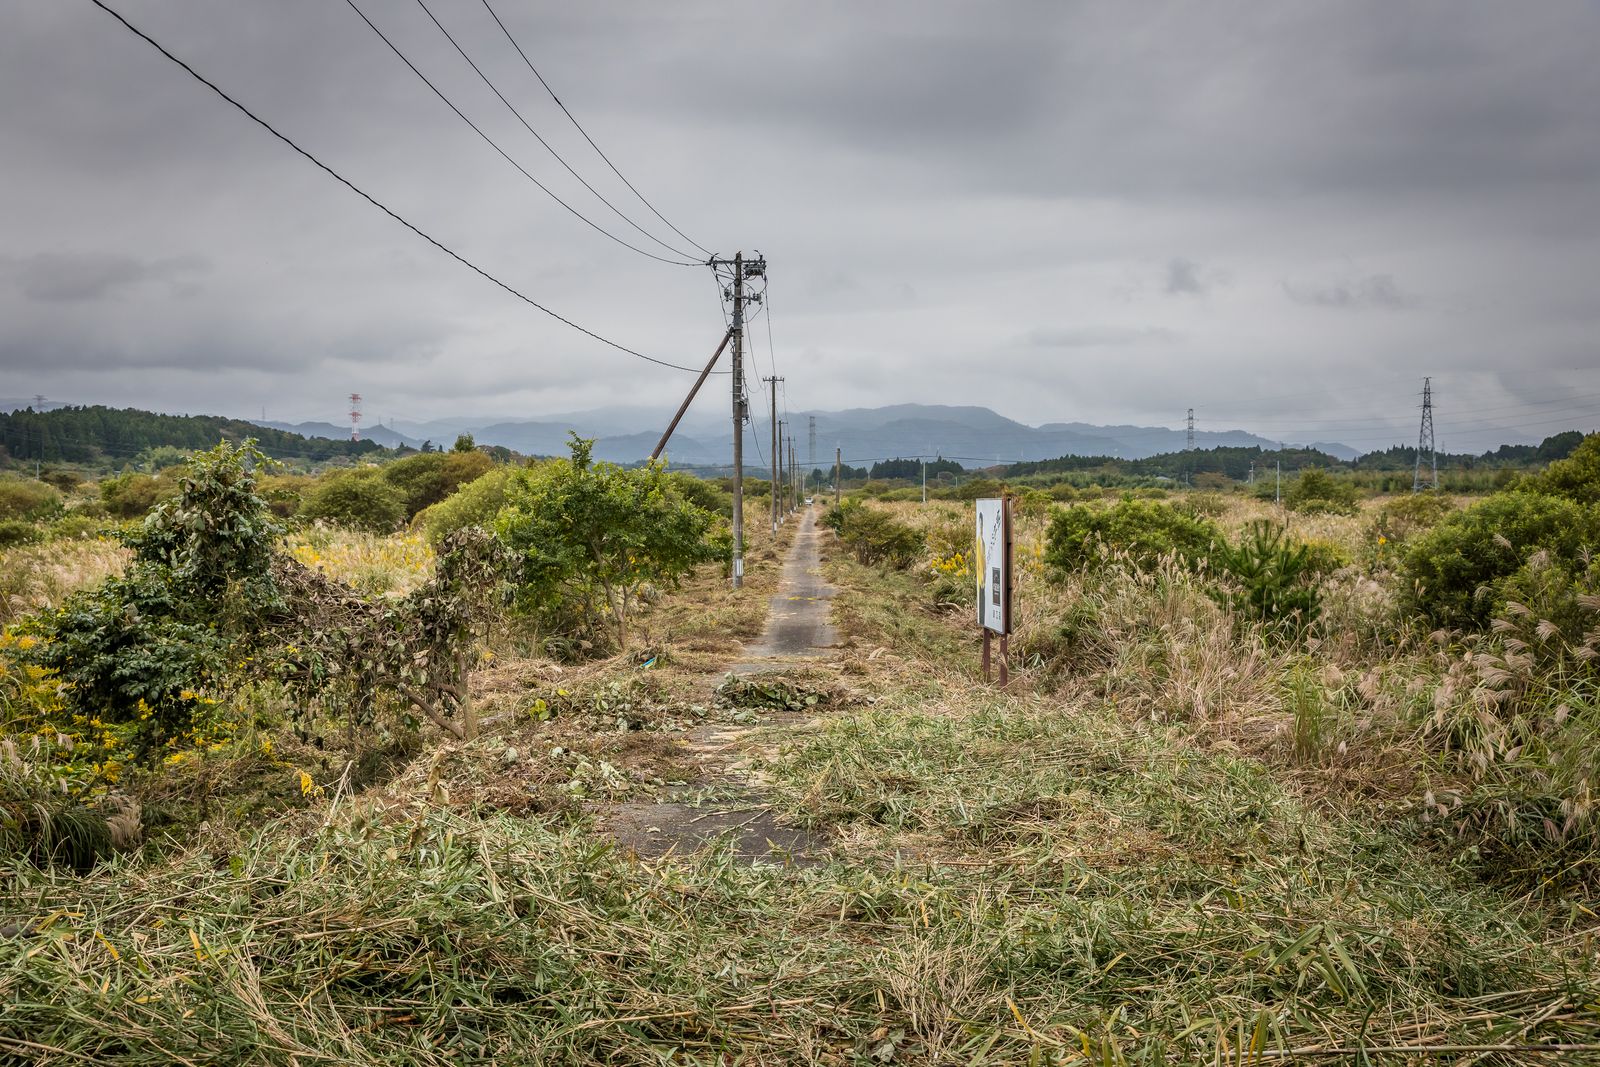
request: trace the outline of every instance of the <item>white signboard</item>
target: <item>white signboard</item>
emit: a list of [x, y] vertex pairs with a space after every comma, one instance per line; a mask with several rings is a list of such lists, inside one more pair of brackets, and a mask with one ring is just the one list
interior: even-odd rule
[[1011, 563], [1009, 513], [1006, 500], [998, 498], [976, 500], [976, 541], [974, 562], [977, 582], [977, 617], [980, 626], [995, 633], [1008, 634], [1010, 629], [1010, 593]]

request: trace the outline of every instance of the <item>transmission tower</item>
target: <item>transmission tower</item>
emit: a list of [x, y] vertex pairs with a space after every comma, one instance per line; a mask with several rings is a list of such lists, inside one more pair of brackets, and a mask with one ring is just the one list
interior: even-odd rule
[[[1422, 405], [1413, 488], [1414, 493], [1426, 488], [1437, 491], [1438, 485], [1437, 458], [1431, 392], [1431, 377], [1425, 377], [1422, 395]], [[1424, 455], [1425, 451], [1429, 461], [1429, 471], [1424, 482]]]
[[358, 393], [350, 393], [349, 398], [350, 408], [349, 415], [351, 422], [351, 442], [359, 442], [359, 425], [362, 415], [361, 410], [362, 396]]

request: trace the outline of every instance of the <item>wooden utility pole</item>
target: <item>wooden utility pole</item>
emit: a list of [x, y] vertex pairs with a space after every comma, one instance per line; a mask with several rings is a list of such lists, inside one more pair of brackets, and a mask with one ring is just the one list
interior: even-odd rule
[[842, 458], [842, 448], [836, 446], [835, 487], [835, 507], [840, 506], [841, 496]]
[[735, 589], [742, 587], [743, 569], [743, 470], [742, 431], [745, 418], [745, 406], [743, 372], [744, 307], [744, 263], [741, 251], [734, 258], [734, 296], [732, 316], [733, 343], [732, 408], [734, 482], [732, 498], [732, 584]]
[[785, 446], [785, 437], [783, 432], [784, 422], [781, 420], [776, 423], [776, 441], [774, 453], [773, 485], [774, 501], [774, 509], [780, 523], [783, 517], [782, 500], [782, 489], [784, 473], [783, 451]]
[[778, 425], [776, 417], [778, 384], [785, 379], [776, 376], [765, 379], [771, 385], [770, 418], [772, 463], [770, 472], [771, 480], [771, 526], [775, 534], [779, 525], [779, 506], [778, 497], [779, 489], [778, 466], [779, 448]]
[[742, 587], [744, 568], [743, 489], [743, 427], [748, 418], [748, 407], [743, 370], [745, 309], [747, 297], [744, 284], [747, 277], [764, 277], [766, 266], [764, 256], [747, 261], [740, 251], [730, 260], [713, 257], [706, 262], [721, 280], [721, 270], [732, 267], [732, 286], [723, 293], [732, 300], [732, 318], [730, 332], [732, 343], [732, 410], [734, 479], [732, 509], [731, 581], [734, 588]]

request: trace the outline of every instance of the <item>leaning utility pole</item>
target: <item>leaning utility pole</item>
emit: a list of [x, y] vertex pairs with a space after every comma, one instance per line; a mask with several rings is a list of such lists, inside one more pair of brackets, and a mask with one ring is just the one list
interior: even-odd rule
[[764, 277], [766, 267], [765, 259], [761, 256], [747, 262], [740, 251], [730, 260], [713, 257], [706, 262], [714, 272], [731, 267], [733, 274], [731, 290], [724, 290], [732, 302], [732, 318], [730, 332], [733, 345], [732, 360], [732, 410], [734, 479], [732, 509], [732, 584], [734, 588], [742, 587], [744, 566], [743, 495], [743, 428], [748, 416], [743, 370], [744, 336], [746, 296], [744, 282], [747, 277]]
[[766, 379], [773, 389], [773, 442], [773, 468], [770, 473], [773, 477], [773, 533], [778, 533], [778, 384], [783, 378], [774, 377]]
[[1431, 465], [1431, 475], [1426, 488], [1437, 490], [1438, 486], [1437, 461], [1434, 432], [1433, 409], [1431, 395], [1431, 377], [1425, 377], [1422, 398], [1422, 408], [1414, 476], [1413, 492], [1419, 492], [1424, 488], [1423, 457], [1424, 450], [1429, 454]]

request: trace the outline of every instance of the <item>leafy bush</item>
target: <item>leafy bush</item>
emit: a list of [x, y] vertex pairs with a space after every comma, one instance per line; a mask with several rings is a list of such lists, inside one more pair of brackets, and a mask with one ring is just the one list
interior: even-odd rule
[[264, 459], [250, 444], [235, 449], [225, 443], [208, 452], [196, 453], [179, 484], [180, 495], [160, 504], [127, 540], [136, 555], [128, 570], [95, 590], [71, 596], [61, 609], [39, 620], [36, 627], [45, 638], [33, 651], [36, 661], [59, 676], [74, 710], [88, 718], [134, 725], [141, 758], [155, 745], [185, 730], [204, 699], [198, 693], [217, 679], [229, 661], [236, 630], [279, 603], [270, 568], [273, 542], [279, 532], [254, 490], [255, 478], [247, 463]]
[[28, 521], [17, 519], [0, 519], [0, 548], [5, 548], [36, 543], [43, 539], [44, 533], [40, 527]]
[[1284, 505], [1292, 511], [1310, 514], [1325, 513], [1354, 514], [1357, 509], [1358, 490], [1352, 482], [1336, 478], [1320, 468], [1309, 468], [1301, 471], [1297, 478], [1283, 491]]
[[659, 463], [631, 470], [592, 461], [593, 440], [571, 435], [571, 459], [553, 462], [533, 470], [519, 470], [506, 486], [506, 503], [494, 526], [500, 538], [522, 561], [518, 601], [522, 608], [537, 618], [548, 636], [579, 629], [581, 641], [594, 639], [601, 620], [610, 620], [619, 646], [626, 646], [628, 614], [646, 583], [674, 585], [696, 565], [714, 559], [714, 549], [706, 540], [714, 517], [669, 490], [670, 478]]
[[404, 495], [374, 467], [325, 474], [306, 494], [299, 513], [301, 518], [377, 533], [388, 533], [397, 528], [407, 517]]
[[496, 467], [463, 486], [447, 498], [423, 510], [415, 519], [415, 525], [420, 526], [430, 543], [437, 546], [453, 533], [475, 525], [489, 530], [506, 502], [506, 489], [518, 469], [508, 466]]
[[1205, 559], [1213, 542], [1221, 540], [1219, 530], [1210, 521], [1164, 503], [1125, 497], [1108, 508], [1081, 505], [1064, 508], [1055, 512], [1047, 532], [1044, 559], [1048, 566], [1059, 573], [1079, 570], [1100, 558], [1104, 549], [1126, 553], [1138, 566], [1149, 566], [1170, 553], [1192, 567]]
[[5, 478], [0, 480], [0, 520], [35, 520], [49, 517], [60, 511], [61, 505], [60, 495], [55, 488], [41, 481]]
[[1600, 546], [1600, 512], [1561, 497], [1523, 491], [1495, 494], [1442, 520], [1434, 529], [1411, 540], [1401, 560], [1406, 607], [1432, 625], [1476, 629], [1485, 627], [1503, 596], [1501, 583], [1522, 568], [1536, 552], [1545, 551], [1553, 562], [1576, 568], [1584, 552]]
[[1591, 506], [1600, 505], [1600, 432], [1586, 437], [1567, 458], [1554, 462], [1543, 472], [1524, 480], [1519, 487], [1526, 491], [1549, 494]]
[[924, 539], [917, 530], [899, 521], [886, 511], [865, 505], [857, 500], [850, 500], [828, 511], [823, 518], [824, 523], [834, 529], [847, 549], [864, 565], [883, 565], [900, 570], [908, 569], [924, 549]]
[[1390, 541], [1402, 542], [1436, 525], [1455, 509], [1455, 504], [1449, 497], [1431, 492], [1403, 494], [1385, 502], [1377, 520], [1377, 533]]
[[102, 520], [79, 514], [69, 514], [53, 522], [48, 529], [48, 536], [54, 540], [68, 540], [77, 541], [93, 539], [107, 533], [107, 524]]
[[[682, 472], [674, 472], [669, 477], [670, 483], [679, 495], [689, 502], [714, 515], [731, 514], [732, 494], [713, 482]], [[770, 500], [770, 483], [759, 480], [747, 480], [745, 490], [746, 499], [766, 497]]]
[[101, 500], [108, 513], [115, 517], [124, 519], [139, 518], [146, 514], [157, 504], [173, 495], [177, 487], [171, 479], [136, 473], [125, 473], [105, 480], [100, 485]]
[[1284, 632], [1303, 632], [1320, 613], [1320, 595], [1315, 583], [1316, 573], [1310, 546], [1289, 541], [1282, 525], [1268, 520], [1257, 520], [1245, 528], [1237, 546], [1220, 540], [1214, 545], [1213, 557], [1222, 571], [1238, 584], [1222, 595], [1240, 616]]
[[383, 478], [399, 492], [403, 500], [406, 519], [410, 519], [424, 509], [447, 498], [461, 486], [483, 476], [493, 465], [492, 460], [484, 453], [471, 447], [449, 452], [419, 453], [393, 462], [381, 468]]

